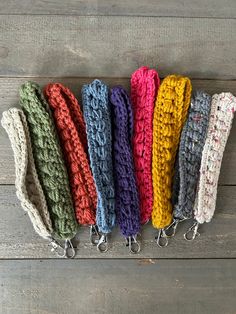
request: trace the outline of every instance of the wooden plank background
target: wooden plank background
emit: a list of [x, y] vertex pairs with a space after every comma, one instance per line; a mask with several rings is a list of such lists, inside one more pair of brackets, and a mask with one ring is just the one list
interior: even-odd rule
[[1, 45], [0, 56], [0, 76], [74, 76], [91, 77], [95, 76], [102, 77], [129, 77], [132, 71], [144, 64], [158, 68], [161, 77], [174, 72], [191, 76], [191, 78], [220, 79], [234, 79], [236, 71], [236, 44], [235, 40], [236, 19], [188, 18], [158, 17], [96, 16], [42, 16], [2, 15], [0, 21], [0, 41]]
[[[148, 224], [142, 228], [142, 250], [138, 256], [130, 255], [117, 228], [110, 239], [110, 250], [105, 254], [100, 254], [90, 245], [88, 228], [81, 228], [74, 242], [78, 250], [75, 261], [57, 260], [45, 241], [38, 237], [34, 231], [27, 215], [22, 209], [15, 195], [13, 154], [5, 131], [0, 127], [0, 312], [5, 314], [52, 313], [164, 313], [219, 313], [234, 314], [236, 310], [236, 280], [235, 276], [236, 266], [236, 122], [234, 122], [224, 156], [219, 183], [216, 214], [212, 222], [200, 227], [201, 236], [193, 242], [186, 242], [182, 236], [191, 222], [180, 224], [177, 234], [166, 249], [157, 248], [154, 238], [157, 232]], [[17, 106], [19, 86], [28, 79], [38, 82], [42, 86], [49, 82], [59, 81], [68, 86], [80, 100], [81, 87], [96, 77], [101, 78], [110, 86], [121, 84], [129, 90], [129, 79], [132, 72], [141, 65], [147, 65], [158, 69], [161, 78], [173, 72], [190, 76], [194, 89], [203, 89], [211, 94], [227, 91], [236, 94], [236, 2], [232, 0], [198, 0], [141, 1], [87, 0], [35, 0], [1, 0], [0, 8], [0, 113], [13, 106]]]
[[[129, 254], [124, 239], [120, 234], [118, 229], [114, 230], [111, 237], [109, 238], [110, 248], [108, 252], [104, 254], [98, 253], [95, 247], [92, 246], [89, 241], [89, 228], [84, 227], [80, 229], [74, 243], [77, 248], [77, 258], [179, 258], [236, 258], [236, 217], [235, 213], [236, 203], [236, 187], [228, 187], [220, 186], [216, 214], [216, 216], [211, 223], [203, 225], [199, 229], [201, 236], [191, 243], [183, 239], [183, 235], [192, 222], [179, 224], [176, 237], [170, 240], [169, 246], [165, 248], [158, 248], [155, 241], [156, 231], [149, 224], [142, 227], [142, 249], [139, 255]], [[55, 253], [51, 253], [48, 243], [37, 235], [34, 232], [27, 215], [22, 209], [14, 194], [14, 186], [3, 185], [0, 191], [0, 210], [2, 218], [0, 221], [0, 259], [10, 258], [56, 258]]]
[[[213, 313], [218, 314], [234, 314], [236, 286], [235, 260], [174, 260], [161, 261], [150, 259], [122, 261], [116, 260], [101, 262], [92, 259], [89, 263], [85, 260], [77, 261], [17, 261], [5, 261], [0, 264], [1, 283], [0, 290], [1, 303], [0, 308], [1, 313], [12, 314], [81, 313], [137, 314], [154, 313], [183, 313], [194, 314], [198, 313], [205, 314]], [[68, 284], [62, 285], [62, 281]]]

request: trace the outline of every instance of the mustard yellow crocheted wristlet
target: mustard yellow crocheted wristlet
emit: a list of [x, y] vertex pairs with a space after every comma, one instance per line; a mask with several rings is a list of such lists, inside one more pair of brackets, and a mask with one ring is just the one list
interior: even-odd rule
[[153, 202], [152, 221], [155, 228], [161, 229], [166, 227], [172, 222], [172, 205], [171, 201], [172, 193], [172, 183], [174, 171], [175, 158], [178, 147], [181, 131], [185, 122], [190, 101], [192, 88], [189, 78], [175, 75], [170, 75], [165, 78], [160, 86], [154, 109], [153, 126], [153, 146], [152, 165], [153, 187]]

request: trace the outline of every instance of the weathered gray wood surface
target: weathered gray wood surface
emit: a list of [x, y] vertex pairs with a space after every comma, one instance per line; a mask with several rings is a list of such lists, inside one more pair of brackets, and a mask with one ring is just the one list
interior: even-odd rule
[[191, 78], [236, 79], [236, 43], [235, 39], [236, 19], [232, 19], [153, 17], [97, 16], [83, 16], [79, 17], [69, 16], [43, 16], [1, 15], [0, 20], [0, 75], [5, 77], [14, 76], [68, 76], [129, 77], [131, 72], [142, 65], [157, 66], [162, 76], [175, 72], [191, 76]]
[[[236, 314], [236, 163], [236, 121], [233, 127], [226, 149], [221, 172], [216, 214], [211, 223], [200, 226], [201, 236], [189, 243], [183, 239], [183, 234], [191, 222], [180, 224], [176, 236], [165, 249], [158, 248], [154, 242], [155, 231], [150, 224], [142, 228], [142, 252], [136, 256], [130, 255], [117, 228], [110, 239], [111, 249], [105, 254], [100, 254], [89, 243], [89, 230], [81, 227], [74, 245], [78, 245], [77, 260], [72, 261], [58, 260], [44, 241], [34, 231], [27, 215], [22, 209], [15, 196], [13, 155], [5, 131], [0, 127], [0, 314], [15, 314], [122, 313], [183, 313], [196, 314], [213, 313]], [[236, 95], [236, 0], [178, 0], [148, 0], [144, 1], [84, 0], [57, 1], [51, 0], [1, 0], [0, 5], [0, 113], [18, 103], [18, 87], [29, 77], [43, 85], [51, 81], [60, 81], [72, 89], [78, 97], [82, 85], [96, 76], [111, 85], [121, 84], [128, 88], [130, 74], [141, 65], [148, 65], [158, 69], [161, 77], [174, 72], [191, 76], [194, 88], [202, 88], [211, 94], [228, 90]], [[126, 258], [130, 260], [115, 260], [115, 258]]]
[[[219, 187], [217, 207], [215, 216], [211, 223], [202, 225], [199, 230], [202, 235], [192, 242], [188, 242], [183, 238], [183, 234], [192, 223], [190, 221], [179, 225], [176, 237], [170, 240], [169, 246], [165, 248], [158, 248], [155, 242], [154, 238], [156, 234], [156, 230], [152, 228], [151, 224], [143, 226], [142, 232], [142, 251], [137, 255], [133, 255], [129, 253], [124, 240], [117, 229], [113, 232], [110, 238], [110, 250], [104, 254], [99, 253], [89, 242], [89, 229], [84, 227], [79, 230], [75, 245], [78, 245], [77, 258], [179, 258], [236, 258], [236, 187]], [[12, 186], [0, 186], [0, 211], [1, 215], [0, 226], [0, 259], [11, 258], [56, 258], [56, 255], [50, 251], [47, 241], [41, 239], [34, 231], [27, 215], [20, 206], [15, 195], [15, 188]]]
[[[235, 139], [236, 135], [236, 123], [235, 121], [229, 138], [224, 156], [220, 178], [220, 185], [236, 185], [236, 168], [235, 164], [236, 156], [236, 143]], [[15, 179], [13, 155], [6, 132], [1, 127], [0, 130], [0, 184], [13, 184]], [[24, 78], [0, 78], [0, 117], [3, 111], [18, 104], [18, 90], [21, 84], [22, 84], [28, 79]], [[194, 89], [202, 89], [211, 94], [218, 93], [224, 91], [230, 91], [236, 95], [236, 81], [225, 81], [203, 80], [193, 80], [193, 85]], [[37, 82], [42, 86], [52, 81], [59, 81], [71, 88], [77, 97], [81, 100], [80, 93], [82, 85], [90, 82], [92, 78], [41, 78], [30, 78]], [[108, 85], [113, 86], [119, 83], [129, 89], [129, 79], [104, 78], [104, 80]]]
[[236, 4], [234, 0], [224, 0], [224, 2], [217, 0], [197, 0], [199, 1], [180, 0], [176, 1], [172, 0], [165, 1], [161, 0], [131, 0], [133, 1], [121, 0], [117, 1], [113, 0], [70, 0], [69, 2], [61, 0], [56, 1], [50, 0], [20, 0], [20, 6], [18, 0], [0, 1], [0, 14], [41, 14], [80, 15], [102, 15], [149, 16], [170, 16], [174, 17], [178, 16], [191, 17], [205, 17], [236, 18]]
[[0, 312], [6, 314], [52, 314], [59, 313], [63, 314], [76, 313], [84, 314], [88, 313], [107, 314], [128, 314], [171, 313], [180, 314], [184, 313], [193, 314], [207, 314], [211, 313], [220, 314], [235, 314], [236, 304], [236, 260], [165, 260], [161, 261], [155, 260], [126, 260], [100, 261], [94, 260], [88, 261], [82, 260], [80, 261], [17, 261], [6, 261], [0, 263], [0, 276], [1, 280], [0, 291]]

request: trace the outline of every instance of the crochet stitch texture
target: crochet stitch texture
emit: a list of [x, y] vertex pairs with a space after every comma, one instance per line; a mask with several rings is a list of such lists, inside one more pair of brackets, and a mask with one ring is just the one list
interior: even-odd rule
[[74, 237], [77, 231], [77, 224], [75, 220], [68, 179], [58, 139], [52, 117], [47, 103], [38, 85], [32, 82], [28, 82], [23, 84], [20, 90], [20, 104], [26, 116], [29, 128], [33, 150], [33, 154], [37, 171], [47, 202], [53, 226], [56, 236], [62, 239], [70, 239]]
[[174, 197], [174, 209], [173, 216], [179, 220], [192, 218], [198, 180], [202, 153], [206, 137], [207, 130], [210, 111], [211, 97], [202, 91], [196, 91], [192, 97], [187, 119], [182, 131], [180, 141], [179, 149], [176, 164], [173, 193]]
[[214, 94], [212, 99], [209, 123], [206, 140], [202, 155], [200, 171], [200, 175], [194, 211], [195, 218], [199, 223], [210, 222], [214, 214], [217, 194], [217, 187], [220, 171], [224, 151], [231, 128], [235, 110], [236, 110], [236, 97], [229, 93]]
[[113, 175], [112, 156], [111, 118], [110, 105], [108, 99], [108, 88], [101, 80], [94, 80], [91, 84], [83, 86], [82, 90], [83, 108], [83, 112], [86, 125], [86, 129], [88, 142], [88, 148], [91, 168], [95, 182], [98, 198], [98, 202], [96, 216], [96, 222], [100, 232], [105, 233], [105, 234], [110, 232], [115, 224], [115, 199]]
[[137, 235], [140, 229], [140, 213], [138, 195], [134, 171], [132, 148], [133, 124], [133, 115], [130, 101], [127, 92], [121, 87], [118, 86], [111, 89], [111, 93], [110, 97], [113, 121], [113, 150], [114, 170], [115, 186], [116, 208], [117, 218], [122, 234], [126, 237]]
[[39, 181], [34, 162], [29, 132], [25, 116], [22, 110], [16, 108], [12, 108], [7, 111], [3, 112], [3, 116], [1, 122], [9, 137], [14, 155], [16, 180], [15, 178], [16, 194], [21, 203], [22, 208], [27, 212], [29, 217], [36, 232], [42, 237], [49, 240], [51, 239], [52, 229], [52, 225], [43, 191]]
[[61, 145], [68, 172], [73, 201], [77, 220], [80, 224], [86, 225], [87, 224], [94, 225], [96, 221], [96, 215], [97, 197], [95, 184], [91, 172], [87, 154], [87, 142], [85, 124], [83, 117], [83, 115], [77, 100], [69, 89], [61, 84], [57, 83], [49, 84], [45, 87], [45, 94], [53, 114]]
[[192, 89], [190, 80], [188, 78], [174, 75], [170, 75], [165, 78], [160, 86], [154, 110], [153, 129], [153, 155], [152, 164], [153, 186], [153, 207], [152, 218], [153, 226], [160, 229], [164, 228], [170, 224], [172, 220], [172, 205], [171, 201], [172, 193], [172, 183], [173, 179], [175, 158], [178, 147], [181, 131], [185, 122], [190, 102], [191, 92]]
[[153, 115], [154, 105], [160, 83], [160, 80], [157, 72], [147, 67], [141, 67], [132, 74], [131, 79], [131, 95], [134, 117], [134, 125], [133, 148], [135, 171], [140, 200], [141, 222], [143, 224], [147, 222], [151, 218], [151, 214], [153, 205], [153, 196], [152, 173], [152, 153], [153, 131]]

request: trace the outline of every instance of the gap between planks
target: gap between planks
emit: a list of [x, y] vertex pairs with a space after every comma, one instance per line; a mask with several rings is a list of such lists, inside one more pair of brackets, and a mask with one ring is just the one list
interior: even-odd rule
[[221, 0], [198, 0], [197, 2], [193, 0], [179, 0], [177, 3], [176, 0], [167, 0], [169, 2], [152, 0], [134, 0], [130, 1], [124, 0], [117, 1], [113, 0], [83, 0], [79, 1], [75, 0], [66, 1], [60, 1], [46, 0], [48, 1], [38, 0], [34, 1], [30, 0], [23, 0], [20, 2], [16, 0], [3, 1], [0, 2], [0, 13], [6, 15], [12, 14], [31, 15], [44, 15], [89, 16], [116, 16], [137, 16], [142, 17], [146, 16], [165, 17], [189, 17], [222, 18], [235, 18], [236, 5], [234, 0], [225, 0], [223, 5]]

